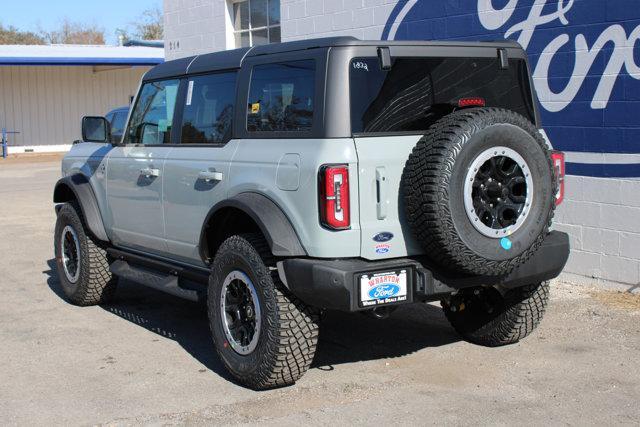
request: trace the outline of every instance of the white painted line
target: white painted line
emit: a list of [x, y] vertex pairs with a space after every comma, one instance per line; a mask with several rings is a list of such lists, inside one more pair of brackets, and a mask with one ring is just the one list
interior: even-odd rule
[[387, 38], [389, 40], [394, 40], [399, 25], [403, 20], [407, 14], [413, 7], [417, 2], [417, 0], [409, 0], [405, 5], [397, 16], [395, 20], [390, 29], [389, 34]]
[[46, 153], [65, 152], [70, 150], [72, 145], [70, 144], [61, 144], [59, 145], [49, 145], [27, 146], [8, 146], [8, 154], [36, 153]]
[[583, 152], [565, 152], [565, 161], [569, 163], [601, 164], [640, 164], [640, 154], [603, 153]]

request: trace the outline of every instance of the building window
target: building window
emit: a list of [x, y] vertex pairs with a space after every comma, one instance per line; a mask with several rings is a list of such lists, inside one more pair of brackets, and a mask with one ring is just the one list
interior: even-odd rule
[[232, 5], [232, 14], [235, 42], [236, 48], [255, 46], [271, 43], [277, 43], [281, 41], [280, 22], [280, 0], [233, 0]]

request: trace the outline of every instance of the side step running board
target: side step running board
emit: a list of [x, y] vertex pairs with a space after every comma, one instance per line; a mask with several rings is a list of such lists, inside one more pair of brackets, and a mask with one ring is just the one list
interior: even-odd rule
[[[208, 272], [204, 269], [193, 269], [172, 264], [113, 248], [109, 248], [106, 252], [115, 260], [110, 265], [110, 271], [115, 275], [175, 296], [193, 301], [203, 300], [206, 294], [206, 285], [208, 281]], [[190, 285], [189, 287], [180, 285]]]
[[164, 274], [141, 267], [133, 266], [122, 260], [117, 260], [110, 265], [110, 271], [115, 275], [152, 288], [189, 300], [196, 302], [200, 299], [197, 291], [181, 288], [178, 283], [178, 277], [174, 275]]

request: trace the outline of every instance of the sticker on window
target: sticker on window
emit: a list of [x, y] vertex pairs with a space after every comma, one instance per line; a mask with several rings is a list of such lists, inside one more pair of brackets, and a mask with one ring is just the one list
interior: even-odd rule
[[251, 106], [251, 114], [258, 114], [260, 110], [260, 104], [259, 102], [257, 103], [252, 103]]
[[193, 90], [194, 82], [193, 80], [190, 80], [188, 84], [188, 89], [186, 101], [186, 105], [189, 106], [191, 105], [192, 99]]
[[368, 65], [366, 62], [358, 61], [360, 62], [353, 62], [353, 67], [354, 69], [363, 70], [369, 72]]

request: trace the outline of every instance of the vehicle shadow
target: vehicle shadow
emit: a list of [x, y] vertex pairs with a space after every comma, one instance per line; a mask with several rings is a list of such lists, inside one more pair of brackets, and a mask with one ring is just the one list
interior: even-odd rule
[[377, 319], [361, 313], [328, 312], [323, 316], [318, 347], [312, 367], [331, 370], [333, 365], [362, 361], [401, 357], [423, 349], [450, 344], [461, 340], [449, 324], [438, 305], [422, 304], [417, 303], [400, 306], [386, 319]]
[[[400, 307], [386, 319], [380, 320], [357, 313], [328, 312], [323, 315], [318, 349], [312, 367], [329, 371], [335, 365], [360, 361], [399, 357], [427, 348], [445, 345], [458, 341], [458, 337], [448, 324], [439, 307], [426, 304], [414, 304]], [[110, 313], [146, 329], [164, 338], [173, 340], [199, 362], [225, 379], [232, 381], [216, 354], [211, 341], [206, 310], [203, 305], [180, 299], [128, 281], [119, 284], [115, 301], [100, 307]], [[66, 301], [57, 276], [55, 259], [48, 262], [48, 285], [55, 294]]]
[[[143, 328], [163, 338], [173, 340], [208, 369], [228, 380], [235, 382], [225, 369], [215, 352], [210, 336], [206, 310], [204, 305], [181, 299], [123, 279], [118, 285], [115, 298], [112, 302], [99, 306], [104, 310], [125, 320]], [[68, 303], [60, 284], [55, 259], [47, 261], [49, 269], [45, 272], [48, 276], [47, 282], [50, 289], [63, 300]]]

